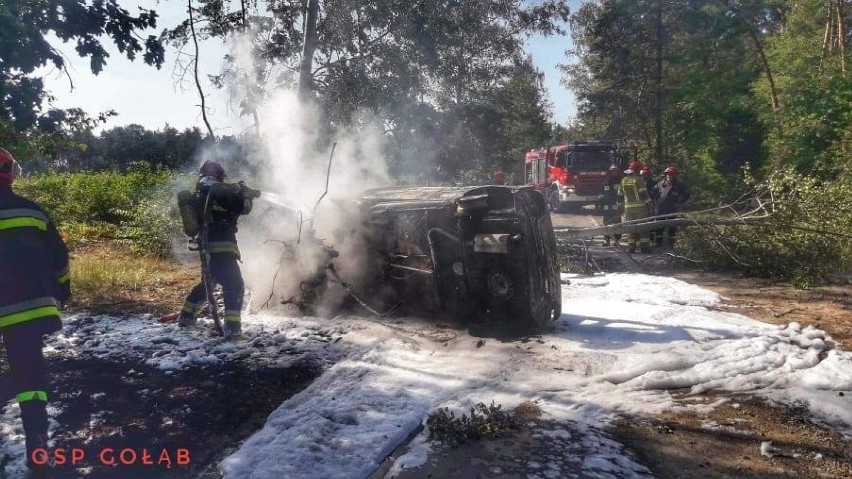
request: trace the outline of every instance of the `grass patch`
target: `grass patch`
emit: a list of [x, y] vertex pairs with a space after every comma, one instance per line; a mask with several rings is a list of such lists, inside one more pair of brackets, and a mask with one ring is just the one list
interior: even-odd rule
[[177, 310], [188, 291], [199, 279], [200, 271], [197, 265], [189, 267], [170, 259], [136, 254], [127, 248], [113, 244], [99, 244], [73, 251], [71, 261], [71, 278], [73, 295], [70, 307], [98, 312], [125, 313], [147, 313], [160, 314]]

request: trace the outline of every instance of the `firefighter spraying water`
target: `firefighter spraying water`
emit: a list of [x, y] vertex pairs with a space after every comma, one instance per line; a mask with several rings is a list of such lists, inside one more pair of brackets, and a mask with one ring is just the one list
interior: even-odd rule
[[[190, 249], [199, 252], [202, 270], [202, 279], [189, 293], [180, 312], [162, 317], [163, 322], [176, 319], [181, 327], [194, 326], [206, 300], [217, 332], [228, 340], [241, 337], [241, 313], [244, 294], [244, 283], [238, 263], [240, 255], [236, 237], [238, 217], [252, 212], [253, 200], [260, 196], [260, 191], [249, 188], [244, 182], [225, 183], [225, 170], [220, 164], [208, 160], [200, 167], [198, 180], [194, 192], [182, 191], [178, 193], [178, 202], [184, 231], [193, 245]], [[220, 320], [217, 301], [214, 295], [215, 284], [221, 285], [225, 308], [224, 313], [224, 326]]]

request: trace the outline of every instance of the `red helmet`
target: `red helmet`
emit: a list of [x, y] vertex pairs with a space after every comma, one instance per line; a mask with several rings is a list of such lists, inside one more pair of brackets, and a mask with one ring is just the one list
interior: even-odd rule
[[4, 180], [10, 185], [16, 177], [20, 176], [22, 171], [20, 166], [11, 154], [7, 150], [0, 148], [0, 180]]
[[629, 170], [634, 173], [638, 173], [640, 171], [641, 167], [641, 163], [637, 161], [631, 161], [628, 166], [628, 170]]
[[678, 174], [678, 168], [674, 165], [670, 165], [665, 169], [664, 173], [673, 176], [677, 176]]
[[651, 169], [649, 165], [642, 165], [640, 169], [640, 175], [650, 175], [651, 173]]
[[207, 160], [201, 165], [199, 172], [201, 176], [210, 176], [215, 178], [219, 181], [223, 181], [226, 175], [223, 167], [218, 163], [214, 161]]

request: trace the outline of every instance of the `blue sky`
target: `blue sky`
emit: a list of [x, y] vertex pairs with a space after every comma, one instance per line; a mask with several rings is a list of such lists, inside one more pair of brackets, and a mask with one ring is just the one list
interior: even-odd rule
[[545, 76], [545, 85], [553, 106], [553, 119], [559, 123], [565, 125], [576, 115], [575, 98], [572, 92], [561, 85], [562, 74], [556, 65], [567, 62], [565, 52], [572, 44], [569, 36], [561, 36], [547, 37], [537, 36], [531, 38], [526, 42], [528, 51], [532, 54], [535, 65]]
[[[141, 61], [131, 62], [112, 49], [106, 66], [100, 76], [91, 74], [86, 60], [80, 58], [73, 50], [73, 44], [60, 44], [57, 39], [55, 43], [66, 55], [73, 89], [67, 76], [54, 71], [48, 71], [45, 78], [47, 87], [55, 97], [58, 107], [80, 107], [92, 114], [113, 109], [120, 115], [111, 119], [107, 127], [136, 123], [151, 129], [158, 129], [167, 124], [180, 129], [195, 126], [203, 128], [197, 92], [189, 76], [182, 84], [176, 80], [175, 50], [168, 47], [166, 62], [160, 70], [144, 65]], [[545, 75], [545, 83], [553, 107], [553, 120], [565, 124], [575, 115], [574, 98], [571, 92], [560, 85], [561, 74], [556, 65], [566, 60], [564, 52], [571, 44], [567, 36], [530, 38], [526, 43], [536, 65]], [[204, 91], [208, 94], [209, 116], [214, 129], [219, 134], [238, 134], [246, 125], [229, 107], [224, 91], [218, 91], [208, 85]], [[137, 5], [156, 9], [160, 16], [157, 31], [177, 23], [184, 18], [185, 3], [173, 1], [141, 0], [119, 0], [121, 4], [131, 12], [135, 11]], [[202, 44], [200, 68], [202, 74], [218, 73], [225, 47], [219, 40]], [[570, 0], [571, 8], [576, 8], [578, 1]]]

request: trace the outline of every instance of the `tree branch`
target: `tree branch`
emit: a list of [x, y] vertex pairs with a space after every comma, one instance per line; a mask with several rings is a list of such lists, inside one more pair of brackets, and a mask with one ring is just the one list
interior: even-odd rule
[[197, 88], [201, 103], [200, 106], [203, 120], [211, 138], [216, 138], [207, 116], [206, 101], [205, 95], [199, 78], [198, 67], [199, 48], [194, 24], [193, 15], [192, 0], [187, 0], [188, 8], [189, 21], [195, 52], [195, 56], [193, 60], [193, 66], [195, 83]]

